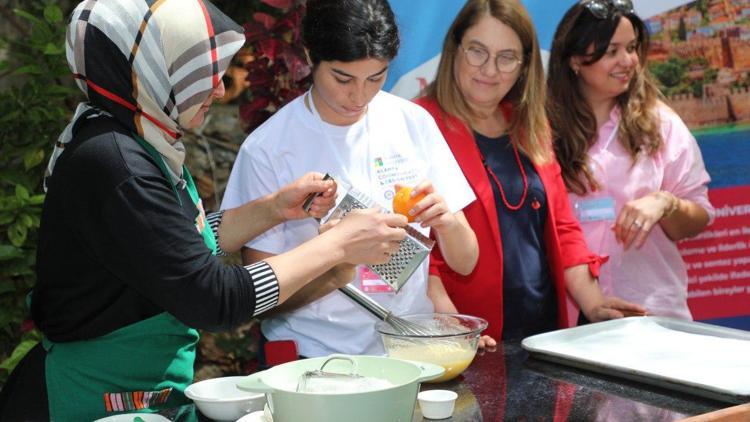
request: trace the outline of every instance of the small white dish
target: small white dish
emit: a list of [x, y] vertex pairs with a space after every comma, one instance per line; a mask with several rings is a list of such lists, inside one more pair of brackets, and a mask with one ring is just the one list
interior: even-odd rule
[[118, 414], [95, 420], [94, 422], [133, 422], [140, 419], [146, 422], [170, 422], [167, 418], [158, 414], [148, 413], [127, 413], [125, 414]]
[[220, 421], [235, 421], [253, 411], [262, 410], [266, 400], [264, 394], [247, 392], [237, 388], [237, 382], [246, 377], [240, 376], [233, 376], [209, 379], [192, 384], [186, 388], [185, 395], [193, 401], [200, 412], [209, 418]]
[[456, 399], [458, 395], [454, 392], [449, 390], [429, 390], [425, 391], [421, 391], [417, 397], [423, 417], [427, 419], [445, 419], [451, 417], [453, 413]]
[[266, 422], [266, 418], [264, 417], [264, 413], [261, 409], [261, 411], [255, 411], [248, 414], [242, 417], [235, 422]]
[[273, 422], [271, 414], [267, 402], [263, 409], [265, 410], [259, 411], [255, 411], [248, 414], [237, 420], [236, 422]]

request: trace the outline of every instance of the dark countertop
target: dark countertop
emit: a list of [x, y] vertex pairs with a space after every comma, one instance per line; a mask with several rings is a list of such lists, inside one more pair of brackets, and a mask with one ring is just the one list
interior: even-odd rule
[[[486, 421], [519, 420], [566, 421], [671, 421], [728, 407], [732, 405], [666, 389], [539, 360], [530, 356], [521, 347], [519, 342], [504, 343], [497, 351], [477, 356], [469, 368], [458, 378], [448, 382], [437, 384], [423, 384], [422, 389], [449, 389], [459, 393], [453, 417], [442, 421]], [[413, 421], [423, 421], [421, 413], [417, 405]]]
[[[421, 389], [448, 389], [457, 392], [458, 396], [453, 417], [440, 422], [551, 421], [557, 422], [568, 421], [580, 422], [595, 421], [647, 421], [651, 422], [672, 421], [732, 406], [729, 402], [725, 403], [611, 376], [607, 376], [533, 358], [521, 347], [519, 342], [507, 342], [494, 351], [477, 355], [472, 363], [462, 375], [451, 381], [437, 384], [423, 383]], [[173, 409], [170, 413], [164, 415], [173, 420], [195, 420], [191, 418], [175, 417], [178, 409]], [[417, 405], [412, 422], [430, 421], [423, 418]], [[192, 404], [179, 410], [190, 415], [196, 412]], [[210, 420], [198, 414], [198, 420], [202, 422]]]

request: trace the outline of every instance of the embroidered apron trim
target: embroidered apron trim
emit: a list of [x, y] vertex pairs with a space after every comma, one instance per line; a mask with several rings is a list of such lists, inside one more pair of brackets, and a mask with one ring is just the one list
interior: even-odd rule
[[156, 391], [141, 391], [118, 393], [105, 393], [104, 396], [105, 407], [107, 412], [114, 412], [140, 410], [166, 403], [173, 389], [171, 387]]

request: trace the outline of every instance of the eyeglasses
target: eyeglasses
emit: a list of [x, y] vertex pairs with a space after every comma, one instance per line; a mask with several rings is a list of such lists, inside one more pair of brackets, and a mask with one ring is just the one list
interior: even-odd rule
[[611, 16], [611, 13], [615, 10], [619, 11], [624, 14], [634, 14], [634, 8], [631, 0], [584, 0], [583, 3], [588, 10], [598, 19], [606, 19]]
[[[485, 49], [475, 46], [471, 46], [465, 49], [462, 45], [458, 45], [463, 52], [468, 64], [475, 67], [480, 67], [487, 63], [490, 57], [490, 53]], [[494, 60], [496, 68], [499, 72], [506, 73], [510, 73], [516, 70], [522, 62], [515, 54], [504, 52], [496, 55]]]

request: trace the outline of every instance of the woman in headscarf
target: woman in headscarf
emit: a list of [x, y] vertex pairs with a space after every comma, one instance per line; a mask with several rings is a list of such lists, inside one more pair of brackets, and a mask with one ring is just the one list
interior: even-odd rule
[[[179, 137], [185, 130], [199, 126], [213, 100], [224, 95], [222, 77], [232, 56], [245, 42], [242, 29], [205, 0], [102, 0], [80, 2], [72, 14], [66, 40], [68, 62], [78, 85], [89, 100], [78, 107], [71, 123], [61, 134], [49, 165], [45, 185], [48, 191], [43, 211], [37, 262], [38, 282], [31, 297], [32, 318], [44, 335], [43, 343], [32, 349], [12, 374], [0, 397], [0, 420], [92, 420], [120, 412], [154, 412], [186, 403], [183, 391], [192, 381], [198, 328], [212, 330], [230, 329], [281, 303], [302, 286], [339, 264], [384, 263], [405, 236], [406, 217], [365, 212], [353, 215], [298, 248], [245, 267], [223, 265], [215, 254], [236, 249], [253, 237], [284, 221], [324, 215], [334, 203], [335, 185], [317, 173], [309, 173], [266, 196], [227, 211], [206, 216], [184, 159], [185, 151]], [[326, 277], [319, 287], [323, 290], [337, 288], [335, 278]], [[308, 195], [319, 193], [307, 212], [301, 207]]]

